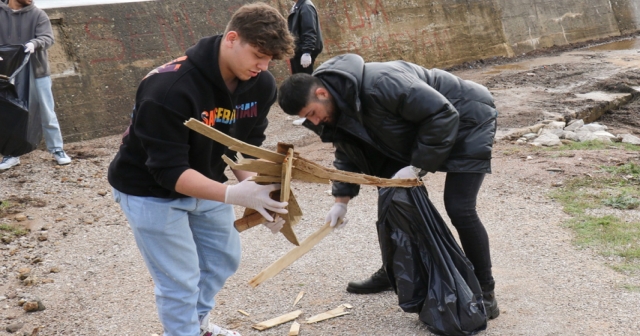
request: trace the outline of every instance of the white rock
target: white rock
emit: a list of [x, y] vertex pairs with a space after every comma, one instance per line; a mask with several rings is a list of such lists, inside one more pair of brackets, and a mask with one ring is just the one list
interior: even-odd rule
[[559, 137], [562, 136], [563, 132], [563, 129], [561, 128], [550, 128], [552, 129], [543, 128], [541, 131], [540, 135], [547, 134], [553, 134]]
[[575, 130], [584, 126], [584, 121], [581, 119], [575, 119], [571, 121], [570, 121], [566, 127], [565, 128], [566, 131], [575, 131]]
[[600, 140], [606, 142], [612, 142], [616, 137], [612, 134], [608, 132], [604, 131], [597, 131], [592, 133]]
[[583, 126], [581, 129], [585, 129], [592, 132], [601, 131], [605, 131], [607, 128], [607, 126], [596, 123], [591, 123]]
[[535, 133], [527, 133], [522, 136], [528, 140], [530, 140], [536, 138], [538, 135]]
[[626, 143], [637, 145], [640, 145], [640, 138], [636, 136], [629, 134], [618, 135], [621, 139], [621, 142]]
[[571, 131], [566, 131], [566, 129], [565, 129], [560, 137], [561, 139], [565, 139], [574, 141], [578, 141], [578, 137], [576, 133]]
[[566, 123], [564, 122], [557, 121], [553, 121], [543, 127], [546, 129], [563, 129], [566, 125]]
[[556, 135], [552, 133], [544, 133], [536, 139], [534, 140], [532, 144], [536, 146], [557, 146], [562, 144], [559, 137]]
[[599, 138], [592, 133], [593, 132], [583, 131], [577, 131], [576, 134], [578, 138], [578, 141], [582, 142], [589, 141], [597, 140]]

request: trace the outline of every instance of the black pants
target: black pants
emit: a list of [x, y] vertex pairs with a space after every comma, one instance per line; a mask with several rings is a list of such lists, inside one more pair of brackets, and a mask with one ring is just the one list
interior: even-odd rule
[[447, 173], [444, 190], [444, 202], [447, 213], [458, 233], [462, 247], [467, 257], [474, 266], [474, 271], [481, 285], [489, 284], [493, 282], [488, 235], [476, 211], [476, 204], [478, 193], [484, 179], [485, 173]]
[[294, 57], [290, 59], [290, 63], [292, 74], [301, 73], [303, 73], [312, 74], [316, 57], [317, 56], [311, 55], [311, 63], [308, 67], [304, 68], [300, 63], [302, 55], [295, 54]]

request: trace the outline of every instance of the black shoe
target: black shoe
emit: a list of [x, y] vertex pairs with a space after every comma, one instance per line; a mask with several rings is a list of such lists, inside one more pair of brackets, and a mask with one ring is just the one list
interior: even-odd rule
[[481, 286], [483, 293], [483, 301], [488, 319], [493, 319], [497, 318], [500, 314], [500, 312], [494, 292], [495, 282]]
[[392, 289], [386, 272], [382, 267], [371, 276], [371, 277], [361, 281], [353, 281], [348, 283], [347, 290], [348, 292], [358, 294], [370, 294], [390, 290]]

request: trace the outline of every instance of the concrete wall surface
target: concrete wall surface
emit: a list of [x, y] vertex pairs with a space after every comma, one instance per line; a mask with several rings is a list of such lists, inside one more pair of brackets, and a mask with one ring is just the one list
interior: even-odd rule
[[[428, 67], [443, 67], [495, 56], [510, 56], [535, 49], [619, 35], [640, 30], [640, 6], [637, 0], [435, 0], [431, 1], [407, 0], [316, 0], [326, 48], [317, 62], [345, 52], [359, 53], [368, 61], [403, 59]], [[120, 133], [127, 127], [138, 82], [152, 69], [182, 55], [186, 49], [202, 37], [222, 33], [231, 14], [241, 5], [253, 1], [237, 0], [161, 0], [148, 2], [51, 9], [46, 10], [52, 21], [57, 41], [50, 51], [56, 108], [65, 140], [69, 142]], [[289, 75], [286, 62], [273, 62], [271, 69], [279, 82]], [[269, 4], [277, 8], [286, 16], [294, 2], [289, 0], [267, 0]]]

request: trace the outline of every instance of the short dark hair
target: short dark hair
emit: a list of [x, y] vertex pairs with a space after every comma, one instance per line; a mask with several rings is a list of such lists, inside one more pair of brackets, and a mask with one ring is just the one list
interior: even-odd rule
[[305, 73], [297, 73], [284, 80], [279, 89], [278, 102], [283, 111], [289, 115], [296, 115], [311, 101], [317, 100], [313, 92], [317, 87], [325, 87], [318, 78]]
[[262, 2], [252, 3], [241, 7], [234, 13], [225, 30], [225, 35], [230, 31], [236, 31], [243, 41], [257, 48], [262, 53], [272, 56], [274, 60], [279, 60], [288, 58], [292, 56], [294, 52], [294, 39], [288, 29], [287, 22], [281, 14], [274, 8]]

